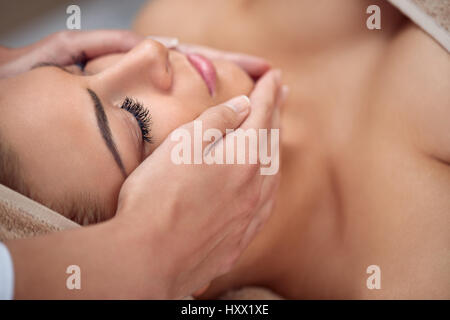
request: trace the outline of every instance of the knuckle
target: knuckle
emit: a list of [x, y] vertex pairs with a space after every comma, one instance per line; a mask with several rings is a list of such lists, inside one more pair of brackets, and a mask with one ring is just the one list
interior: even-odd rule
[[75, 31], [63, 30], [65, 31], [60, 31], [55, 34], [54, 35], [54, 39], [58, 44], [63, 46], [68, 45], [70, 45], [70, 43], [73, 39], [75, 35]]

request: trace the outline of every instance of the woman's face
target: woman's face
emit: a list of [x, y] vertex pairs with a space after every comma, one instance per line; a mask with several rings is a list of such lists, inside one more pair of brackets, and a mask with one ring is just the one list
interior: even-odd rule
[[[115, 54], [101, 57], [89, 62], [83, 72], [76, 66], [69, 66], [66, 70], [53, 66], [41, 66], [14, 78], [0, 81], [0, 120], [1, 136], [19, 157], [23, 176], [30, 189], [37, 193], [42, 201], [51, 203], [72, 195], [86, 195], [99, 201], [110, 212], [115, 209], [118, 193], [125, 177], [141, 163], [168, 135], [175, 128], [194, 119], [207, 108], [225, 101], [234, 96], [249, 93], [253, 86], [253, 82], [244, 71], [234, 64], [226, 61], [212, 61], [216, 72], [216, 85], [213, 93], [190, 58], [176, 51], [168, 50], [157, 42], [147, 39], [126, 54]], [[140, 124], [146, 120], [131, 114], [136, 107], [130, 101], [127, 108], [121, 108], [127, 97], [139, 102], [148, 110], [151, 116], [150, 133], [152, 143], [145, 142]]]

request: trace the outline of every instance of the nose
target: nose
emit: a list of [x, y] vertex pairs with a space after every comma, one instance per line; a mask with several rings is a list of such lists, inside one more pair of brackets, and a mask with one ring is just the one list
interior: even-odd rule
[[170, 89], [172, 85], [172, 71], [169, 60], [169, 50], [159, 42], [147, 38], [122, 57], [118, 62], [95, 75], [92, 80], [97, 82], [97, 87], [101, 86], [103, 90], [120, 95], [131, 90], [135, 91], [136, 88], [143, 88], [147, 90], [153, 89], [165, 91]]

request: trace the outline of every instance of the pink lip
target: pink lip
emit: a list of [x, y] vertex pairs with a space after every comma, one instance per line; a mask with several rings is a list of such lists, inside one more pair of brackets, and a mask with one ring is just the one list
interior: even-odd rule
[[195, 68], [199, 73], [205, 82], [208, 88], [210, 95], [214, 94], [216, 87], [216, 71], [214, 66], [210, 60], [201, 55], [197, 54], [186, 54], [187, 57], [190, 62]]

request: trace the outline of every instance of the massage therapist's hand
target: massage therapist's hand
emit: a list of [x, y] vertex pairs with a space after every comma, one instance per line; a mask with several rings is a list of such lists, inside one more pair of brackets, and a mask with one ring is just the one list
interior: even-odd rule
[[[171, 159], [171, 151], [177, 143], [167, 139], [127, 178], [120, 191], [117, 215], [114, 219], [122, 225], [121, 230], [133, 230], [133, 241], [142, 243], [139, 256], [129, 256], [121, 262], [129, 269], [143, 267], [135, 275], [142, 282], [142, 294], [145, 295], [145, 281], [153, 287], [147, 292], [159, 292], [167, 298], [181, 298], [192, 293], [217, 277], [229, 271], [255, 234], [268, 218], [272, 208], [279, 175], [264, 176], [260, 174], [259, 164], [232, 165], [204, 164], [174, 164]], [[222, 131], [239, 127], [244, 129], [279, 128], [279, 106], [283, 92], [280, 88], [280, 75], [278, 71], [271, 71], [261, 78], [251, 96], [251, 108], [246, 97], [239, 97], [226, 103], [239, 109], [237, 113], [225, 104], [207, 109], [197, 120], [202, 121], [203, 129], [216, 128]], [[192, 122], [181, 127], [194, 136], [194, 126]], [[225, 146], [225, 141], [230, 138], [231, 133], [223, 138], [214, 148]], [[142, 262], [146, 255], [148, 261]]]
[[[60, 65], [67, 65], [86, 62], [86, 61], [106, 54], [122, 52], [127, 52], [145, 38], [130, 31], [122, 30], [96, 30], [94, 31], [61, 31], [53, 34], [31, 45], [21, 48], [11, 48], [0, 47], [0, 78], [11, 77], [29, 70], [38, 63], [54, 63]], [[221, 58], [234, 62], [239, 65], [250, 75], [256, 78], [260, 76], [269, 69], [269, 65], [264, 59], [248, 55], [217, 50], [202, 46], [186, 44], [179, 44], [177, 39], [165, 37], [153, 36], [152, 38], [171, 48], [177, 47], [180, 52], [193, 52], [204, 55], [211, 59]]]
[[145, 38], [132, 32], [123, 30], [98, 30], [94, 31], [63, 31], [55, 33], [31, 45], [21, 48], [11, 49], [0, 47], [0, 78], [6, 77], [10, 77], [29, 70], [35, 65], [42, 62], [53, 63], [60, 65], [68, 65], [76, 63], [81, 63], [87, 60], [110, 53], [127, 52]]

